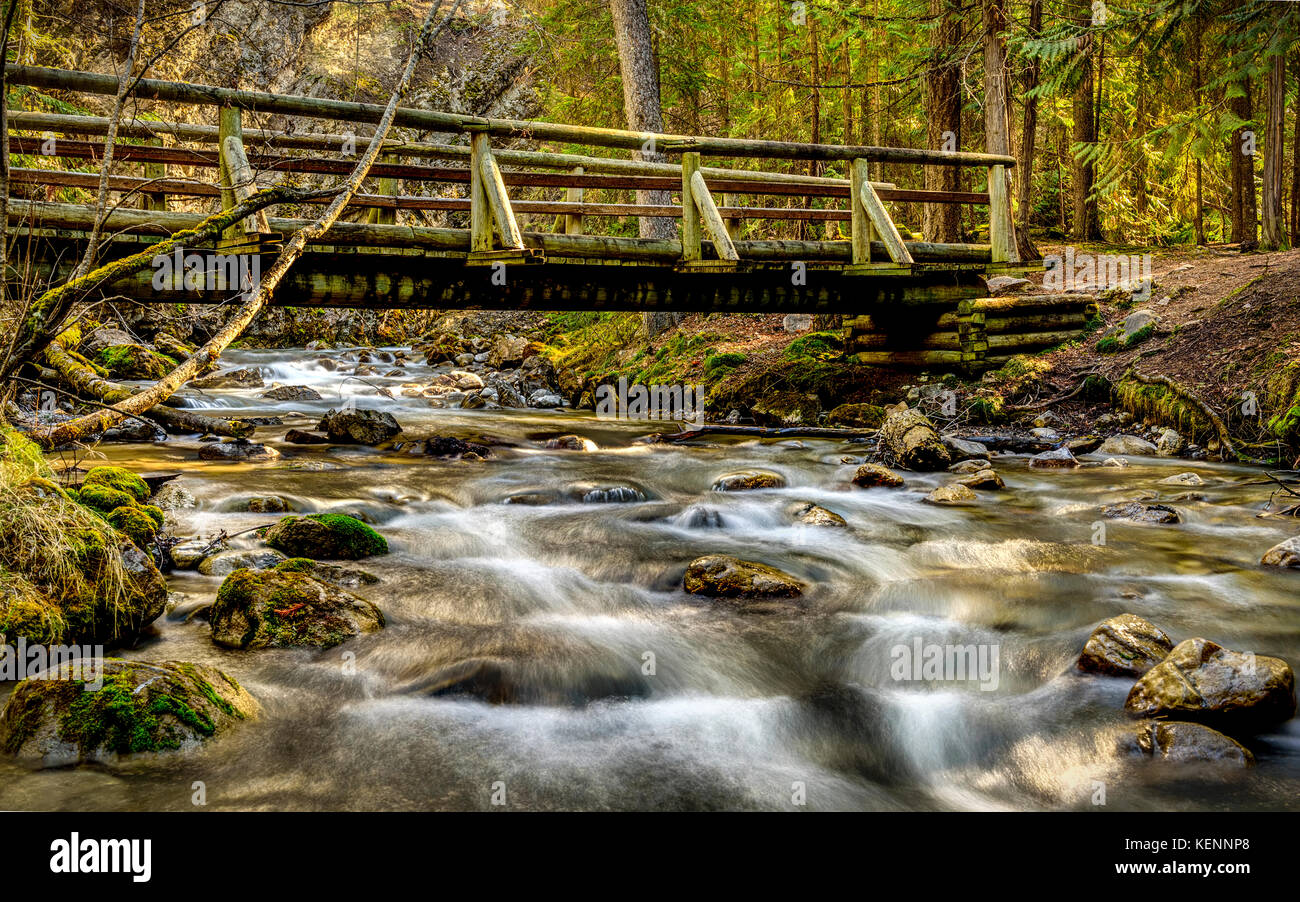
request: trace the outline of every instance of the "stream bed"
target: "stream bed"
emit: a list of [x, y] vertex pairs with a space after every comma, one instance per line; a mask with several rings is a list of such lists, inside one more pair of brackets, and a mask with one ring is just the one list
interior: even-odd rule
[[[439, 409], [399, 393], [401, 383], [436, 371], [413, 363], [399, 376], [347, 380], [317, 363], [318, 351], [229, 351], [225, 364], [260, 367], [267, 382], [313, 386], [321, 401], [267, 402], [257, 389], [210, 390], [193, 404], [200, 411], [283, 417], [256, 434], [284, 456], [262, 464], [201, 461], [197, 438], [101, 447], [105, 461], [146, 473], [179, 472], [198, 506], [168, 514], [176, 536], [213, 535], [274, 522], [278, 515], [237, 512], [249, 496], [281, 496], [297, 511], [360, 514], [388, 539], [392, 553], [357, 563], [380, 580], [356, 590], [384, 612], [388, 627], [327, 650], [225, 650], [213, 644], [206, 621], [188, 615], [212, 600], [222, 579], [179, 570], [168, 576], [179, 603], [124, 658], [205, 662], [233, 675], [262, 702], [264, 714], [193, 752], [42, 772], [0, 763], [0, 809], [191, 810], [197, 780], [211, 809], [298, 810], [491, 809], [496, 801], [514, 809], [1092, 810], [1100, 787], [1114, 810], [1300, 809], [1300, 726], [1296, 720], [1247, 741], [1259, 764], [1249, 770], [1151, 760], [1123, 750], [1133, 722], [1122, 710], [1132, 679], [1080, 675], [1073, 666], [1090, 631], [1105, 618], [1132, 611], [1163, 628], [1175, 642], [1196, 636], [1300, 665], [1300, 576], [1257, 566], [1263, 551], [1295, 532], [1285, 521], [1256, 518], [1270, 492], [1254, 467], [1134, 457], [1127, 468], [1102, 467], [1096, 454], [1074, 471], [1030, 471], [1024, 455], [994, 458], [1007, 490], [982, 493], [975, 507], [938, 507], [921, 500], [950, 474], [907, 474], [904, 489], [854, 489], [849, 480], [865, 447], [841, 441], [725, 439], [681, 447], [636, 442], [665, 424], [616, 422], [568, 411]], [[391, 412], [409, 433], [482, 434], [506, 443], [490, 461], [443, 460], [358, 446], [285, 444], [286, 428], [308, 428], [348, 399]], [[778, 566], [811, 587], [797, 608], [754, 614], [683, 592], [680, 579], [689, 561], [713, 552]], [[992, 680], [896, 680], [896, 649], [918, 643], [993, 648], [998, 666]], [[429, 681], [448, 667], [472, 658], [507, 662], [526, 696], [513, 705], [429, 693]], [[1101, 506], [1145, 495], [1175, 506], [1184, 522], [1172, 527], [1105, 521], [1105, 544], [1094, 543]], [[710, 491], [721, 475], [754, 467], [779, 473], [787, 487], [747, 492]], [[844, 517], [845, 530], [799, 525], [789, 511], [811, 501]], [[633, 487], [644, 501], [584, 504], [574, 489]], [[546, 437], [578, 432], [600, 445], [590, 452], [545, 448]], [[1188, 470], [1205, 479], [1192, 501], [1158, 480]], [[505, 503], [530, 493], [557, 493], [551, 504]], [[232, 540], [232, 547], [259, 547], [251, 533]]]

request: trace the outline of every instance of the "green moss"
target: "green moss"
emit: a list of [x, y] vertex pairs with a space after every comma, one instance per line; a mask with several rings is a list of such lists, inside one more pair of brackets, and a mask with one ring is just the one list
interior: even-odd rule
[[813, 332], [795, 339], [782, 353], [785, 358], [791, 360], [810, 359], [818, 361], [830, 360], [843, 355], [843, 339], [838, 333], [828, 332]]
[[283, 572], [311, 573], [315, 567], [315, 562], [307, 558], [295, 557], [284, 561], [276, 565], [273, 569]]
[[1095, 350], [1101, 354], [1110, 354], [1117, 353], [1121, 348], [1119, 341], [1113, 337], [1108, 336], [1100, 339], [1095, 346]]
[[135, 506], [135, 499], [125, 492], [103, 485], [83, 485], [78, 494], [78, 501], [83, 505], [104, 514], [108, 513], [119, 508]]
[[83, 482], [85, 486], [98, 485], [105, 486], [128, 494], [136, 501], [142, 502], [148, 499], [151, 493], [147, 483], [137, 475], [121, 467], [107, 466], [93, 467], [87, 474]]
[[268, 545], [293, 557], [308, 557], [314, 559], [354, 559], [388, 553], [388, 543], [380, 534], [356, 518], [346, 514], [312, 514], [304, 517], [284, 517], [266, 533], [265, 538]]
[[1130, 378], [1122, 380], [1115, 387], [1114, 395], [1117, 406], [1128, 411], [1138, 418], [1174, 428], [1193, 440], [1201, 440], [1217, 435], [1214, 426], [1198, 408], [1185, 402], [1163, 385], [1149, 385]]
[[704, 372], [706, 376], [721, 375], [721, 371], [733, 369], [746, 362], [748, 358], [745, 354], [737, 353], [724, 353], [706, 356], [704, 364]]
[[67, 628], [67, 622], [58, 605], [36, 586], [24, 577], [0, 568], [0, 636], [10, 643], [21, 637], [32, 643], [51, 645], [60, 643]]
[[[285, 562], [270, 570], [238, 569], [229, 574], [222, 583], [210, 612], [214, 640], [226, 646], [244, 648], [269, 647], [333, 647], [356, 635], [356, 625], [347, 614], [347, 604], [322, 592], [324, 584], [301, 571], [301, 563], [281, 570]], [[235, 634], [229, 630], [232, 624], [238, 624], [243, 634]], [[347, 598], [346, 593], [337, 592], [338, 598]], [[381, 626], [383, 617], [376, 612]]]
[[154, 541], [159, 527], [148, 513], [139, 507], [133, 505], [119, 507], [110, 512], [107, 517], [108, 522], [123, 533], [140, 548], [146, 548]]
[[1124, 341], [1125, 348], [1132, 348], [1145, 342], [1151, 338], [1155, 332], [1155, 324], [1149, 323], [1129, 335]]
[[149, 505], [140, 505], [139, 509], [147, 515], [152, 520], [155, 525], [156, 529], [162, 529], [165, 519], [165, 514], [162, 509], [154, 505]]

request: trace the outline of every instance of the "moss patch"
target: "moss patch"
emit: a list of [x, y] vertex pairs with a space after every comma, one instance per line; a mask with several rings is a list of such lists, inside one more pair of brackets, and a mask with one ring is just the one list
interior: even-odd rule
[[388, 543], [379, 533], [356, 518], [346, 515], [325, 513], [300, 517], [292, 516], [283, 518], [266, 532], [264, 538], [268, 545], [292, 557], [302, 557], [320, 560], [355, 559], [388, 553]]
[[128, 494], [134, 501], [143, 502], [149, 498], [151, 493], [147, 483], [135, 473], [120, 467], [108, 466], [93, 467], [87, 474], [83, 482], [83, 486], [104, 486]]

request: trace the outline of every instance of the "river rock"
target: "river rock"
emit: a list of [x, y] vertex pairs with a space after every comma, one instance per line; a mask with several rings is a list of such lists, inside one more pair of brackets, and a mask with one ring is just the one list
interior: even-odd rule
[[1161, 456], [1176, 456], [1184, 451], [1187, 446], [1187, 440], [1174, 429], [1165, 429], [1156, 443], [1157, 453]]
[[[21, 760], [47, 767], [61, 767], [85, 762], [112, 763], [127, 755], [192, 749], [262, 712], [258, 701], [229, 676], [207, 665], [173, 661], [151, 662], [104, 659], [101, 673], [85, 674], [85, 669], [68, 662], [17, 684], [0, 717], [0, 748]], [[95, 683], [102, 674], [103, 686], [96, 691], [86, 691], [83, 681]]]
[[197, 567], [211, 549], [212, 543], [206, 539], [199, 538], [185, 541], [172, 546], [168, 552], [173, 567], [177, 569], [189, 569]]
[[474, 373], [463, 371], [453, 371], [447, 374], [453, 382], [457, 389], [464, 391], [475, 390], [481, 389], [484, 385], [482, 378]]
[[593, 504], [620, 503], [637, 503], [645, 501], [647, 496], [644, 491], [633, 486], [622, 485], [612, 486], [580, 486], [572, 487], [567, 491], [571, 496], [576, 495], [582, 503]]
[[232, 440], [205, 444], [198, 452], [199, 459], [222, 461], [261, 461], [279, 458], [280, 454], [276, 449], [263, 444], [249, 442], [243, 439]]
[[1122, 519], [1140, 523], [1175, 524], [1181, 522], [1181, 516], [1173, 509], [1164, 505], [1133, 501], [1110, 505], [1102, 508], [1102, 515], [1110, 519]]
[[887, 487], [896, 488], [904, 485], [904, 479], [896, 473], [885, 466], [875, 463], [863, 463], [856, 471], [852, 479], [854, 485], [865, 488], [876, 487]]
[[982, 460], [987, 461], [990, 457], [989, 449], [984, 444], [953, 437], [946, 436], [942, 439], [950, 452], [953, 460], [959, 462], [970, 460]]
[[285, 435], [285, 441], [289, 443], [303, 445], [330, 444], [329, 436], [316, 432], [307, 431], [295, 428], [290, 428]]
[[1137, 745], [1143, 754], [1176, 763], [1208, 762], [1247, 767], [1256, 764], [1251, 752], [1235, 740], [1213, 729], [1197, 723], [1144, 721], [1137, 725], [1135, 733]]
[[929, 419], [917, 409], [903, 407], [888, 414], [880, 429], [880, 440], [901, 467], [918, 471], [932, 471], [946, 469], [952, 462], [951, 453]]
[[948, 468], [949, 472], [957, 474], [969, 474], [976, 473], [989, 468], [989, 462], [986, 460], [975, 458], [958, 461]]
[[1164, 478], [1158, 481], [1162, 485], [1185, 486], [1199, 486], [1205, 484], [1205, 480], [1194, 472], [1186, 472]]
[[846, 403], [833, 408], [827, 416], [827, 425], [834, 427], [846, 427], [864, 429], [875, 429], [880, 427], [884, 418], [884, 409], [878, 406], [864, 403]]
[[318, 424], [318, 429], [326, 433], [332, 442], [353, 443], [374, 446], [388, 441], [401, 432], [401, 427], [393, 416], [388, 412], [364, 408], [345, 409], [338, 411], [330, 410]]
[[836, 528], [846, 528], [847, 524], [843, 517], [818, 505], [809, 502], [794, 505], [790, 512], [795, 521], [803, 525]]
[[155, 492], [151, 500], [154, 505], [165, 511], [173, 511], [197, 507], [197, 501], [192, 492], [184, 485], [178, 482], [173, 481], [164, 484]]
[[1140, 677], [1165, 658], [1174, 646], [1167, 635], [1152, 623], [1134, 614], [1126, 613], [1104, 620], [1090, 635], [1076, 665], [1080, 671], [1117, 676]]
[[199, 379], [191, 381], [189, 385], [195, 388], [204, 389], [233, 388], [260, 388], [265, 384], [259, 369], [250, 367], [227, 370]]
[[975, 504], [978, 500], [976, 493], [966, 486], [961, 484], [951, 484], [936, 488], [927, 495], [924, 500], [930, 503], [954, 506]]
[[594, 441], [578, 435], [570, 434], [549, 439], [544, 446], [548, 449], [569, 450], [587, 452], [593, 452], [599, 450], [598, 446]]
[[541, 409], [555, 409], [563, 406], [563, 399], [559, 394], [549, 390], [543, 389], [539, 389], [534, 391], [528, 396], [527, 403], [529, 407]]
[[1125, 434], [1108, 437], [1097, 449], [1097, 453], [1109, 455], [1148, 456], [1155, 456], [1158, 452], [1157, 446], [1137, 436]]
[[1266, 551], [1261, 559], [1261, 565], [1295, 569], [1300, 569], [1300, 536], [1284, 540]]
[[96, 358], [100, 352], [110, 347], [137, 343], [137, 338], [124, 330], [110, 327], [104, 327], [93, 330], [85, 335], [78, 348], [79, 352], [87, 358]]
[[265, 532], [263, 537], [267, 545], [289, 556], [322, 560], [356, 559], [389, 553], [387, 541], [377, 532], [357, 518], [345, 514], [324, 513], [282, 518]]
[[1058, 449], [1044, 452], [1032, 456], [1029, 461], [1029, 467], [1035, 469], [1072, 469], [1080, 466], [1079, 462], [1068, 448], [1063, 447]]
[[528, 339], [511, 334], [505, 334], [497, 336], [487, 359], [488, 364], [494, 369], [500, 370], [519, 366], [528, 354], [530, 343]]
[[276, 551], [268, 549], [254, 549], [252, 550], [234, 550], [224, 551], [204, 557], [197, 568], [201, 574], [209, 576], [224, 576], [237, 569], [267, 569], [276, 565], [286, 559], [284, 555]]
[[683, 579], [684, 590], [690, 594], [729, 599], [768, 598], [791, 598], [801, 596], [805, 587], [800, 581], [783, 571], [762, 563], [741, 560], [727, 555], [715, 554], [696, 558], [688, 566]]
[[774, 472], [758, 470], [748, 470], [729, 474], [720, 477], [713, 483], [711, 490], [717, 492], [729, 492], [781, 488], [786, 485], [785, 478]]
[[1179, 718], [1201, 722], [1230, 732], [1266, 729], [1291, 718], [1296, 710], [1294, 674], [1290, 666], [1279, 658], [1230, 651], [1201, 637], [1180, 642], [1162, 662], [1151, 669], [1133, 686], [1125, 703], [1126, 710], [1138, 716], [1160, 718]]
[[1103, 466], [1114, 468], [1125, 468], [1130, 466], [1129, 462], [1122, 458], [1110, 457], [1103, 461]]
[[459, 459], [467, 457], [483, 459], [487, 459], [493, 456], [493, 451], [488, 445], [448, 435], [436, 435], [420, 440], [402, 444], [399, 450], [444, 459]]
[[500, 378], [490, 378], [487, 385], [497, 392], [498, 400], [502, 407], [517, 409], [528, 407], [528, 402], [513, 385]]
[[1030, 434], [1034, 439], [1044, 442], [1055, 442], [1060, 439], [1060, 435], [1054, 428], [1043, 426], [1030, 429]]
[[382, 613], [371, 602], [310, 574], [311, 561], [287, 560], [271, 570], [236, 569], [225, 578], [209, 612], [213, 642], [224, 647], [244, 649], [271, 647], [305, 647], [330, 648], [362, 633], [378, 630], [386, 624]]
[[261, 398], [278, 401], [305, 401], [320, 400], [321, 396], [317, 391], [307, 386], [299, 385], [278, 385], [260, 395]]

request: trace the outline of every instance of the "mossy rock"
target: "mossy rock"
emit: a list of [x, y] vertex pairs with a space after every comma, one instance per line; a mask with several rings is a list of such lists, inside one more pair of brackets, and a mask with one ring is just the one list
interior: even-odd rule
[[226, 577], [209, 612], [213, 642], [226, 647], [244, 649], [274, 647], [333, 647], [362, 633], [381, 629], [386, 624], [383, 615], [371, 602], [306, 573], [309, 564], [300, 559], [292, 559], [268, 570], [237, 569]]
[[828, 414], [827, 425], [834, 427], [843, 427], [872, 429], [879, 428], [884, 419], [885, 415], [883, 408], [876, 405], [864, 403], [848, 403], [837, 406]]
[[264, 538], [267, 544], [289, 556], [321, 560], [356, 559], [388, 553], [388, 543], [379, 533], [356, 518], [347, 515], [325, 513], [299, 517], [293, 516], [283, 518], [265, 533]]
[[[261, 711], [258, 701], [229, 676], [207, 665], [170, 661], [155, 663], [105, 659], [102, 675], [68, 663], [18, 684], [0, 716], [0, 751], [48, 768], [88, 762], [112, 763], [122, 756], [193, 749], [242, 721], [255, 718]], [[90, 689], [98, 680], [85, 679], [103, 676], [100, 688]]]
[[135, 502], [144, 502], [149, 498], [151, 493], [147, 483], [135, 473], [120, 467], [108, 466], [101, 466], [90, 469], [83, 481], [83, 488], [89, 486], [104, 486], [128, 494]]
[[171, 358], [157, 353], [142, 345], [136, 344], [124, 344], [107, 347], [100, 351], [96, 359], [112, 378], [121, 379], [152, 380], [160, 379], [177, 366], [177, 362]]
[[102, 514], [108, 514], [117, 509], [125, 507], [132, 507], [136, 504], [134, 498], [127, 493], [104, 485], [83, 485], [76, 495], [76, 500], [83, 505]]
[[57, 644], [61, 642], [67, 627], [66, 621], [58, 605], [36, 585], [20, 574], [13, 573], [0, 568], [0, 633], [10, 645], [19, 637], [24, 638], [30, 643], [49, 645]]
[[[123, 533], [139, 547], [144, 548], [153, 543], [161, 524], [153, 518], [146, 509], [135, 505], [125, 505], [116, 508], [107, 515], [107, 522]], [[160, 510], [153, 508], [160, 514]]]
[[718, 554], [697, 558], [689, 564], [683, 578], [683, 587], [688, 593], [723, 599], [792, 598], [803, 595], [804, 585], [793, 576], [769, 565]]

